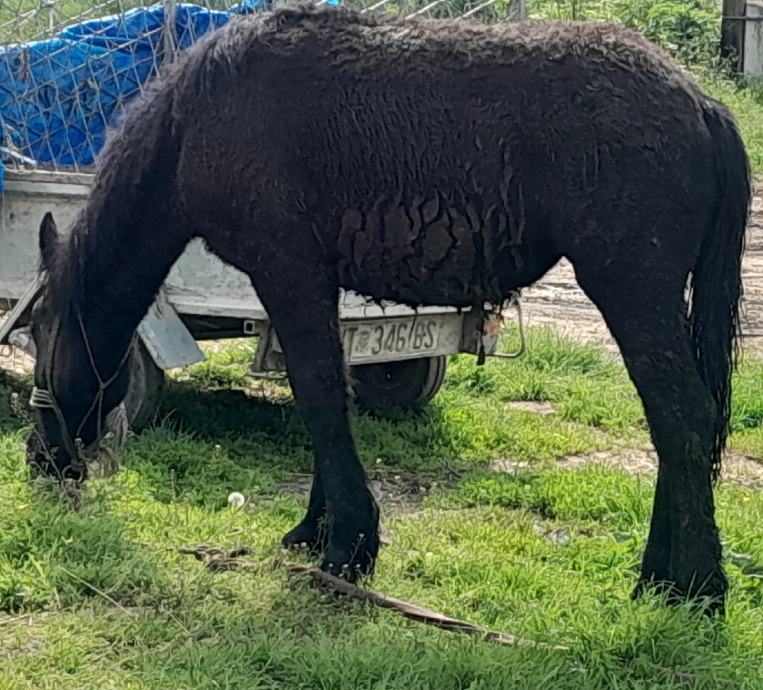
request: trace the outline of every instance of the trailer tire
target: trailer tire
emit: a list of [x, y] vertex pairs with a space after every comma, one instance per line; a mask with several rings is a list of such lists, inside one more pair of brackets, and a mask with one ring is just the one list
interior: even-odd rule
[[351, 367], [352, 386], [356, 401], [362, 409], [373, 412], [382, 412], [391, 408], [402, 408], [410, 410], [420, 409], [433, 399], [443, 384], [447, 363], [447, 356], [438, 356], [363, 365], [358, 365]]
[[163, 370], [158, 367], [143, 343], [139, 341], [135, 347], [130, 362], [130, 379], [126, 396], [124, 402], [130, 427], [133, 431], [138, 432], [148, 426], [153, 420], [159, 408], [166, 386], [166, 378]]

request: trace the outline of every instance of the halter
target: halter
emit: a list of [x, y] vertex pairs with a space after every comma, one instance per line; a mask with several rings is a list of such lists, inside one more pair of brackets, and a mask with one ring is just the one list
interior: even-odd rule
[[[97, 367], [82, 318], [78, 309], [76, 315], [89, 363], [98, 384], [98, 391], [73, 435], [70, 432], [63, 413], [54, 393], [52, 381], [53, 362], [62, 320], [56, 316], [51, 333], [52, 346], [43, 364], [42, 373], [46, 388], [33, 387], [30, 399], [31, 408], [51, 410], [55, 415], [59, 425], [64, 448], [70, 456], [72, 469], [80, 474], [84, 468], [85, 462], [83, 456], [88, 449], [98, 445], [103, 436], [102, 429], [102, 418], [103, 400], [106, 389], [119, 377], [127, 364], [135, 342], [135, 335], [120, 361], [114, 374], [107, 379], [103, 379]], [[97, 431], [95, 440], [85, 449], [80, 436], [81, 431], [93, 412], [97, 413]]]

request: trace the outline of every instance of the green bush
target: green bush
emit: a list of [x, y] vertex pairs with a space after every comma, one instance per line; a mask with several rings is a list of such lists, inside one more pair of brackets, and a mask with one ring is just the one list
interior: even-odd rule
[[716, 60], [720, 37], [720, 14], [715, 0], [530, 0], [528, 7], [530, 16], [538, 18], [591, 20], [595, 19], [612, 20], [639, 31], [649, 39], [660, 45], [681, 61], [688, 64], [710, 64]]
[[[716, 7], [704, 0], [685, 1], [633, 2], [620, 0], [623, 24], [641, 30], [646, 37], [662, 46], [683, 62], [690, 64], [708, 63], [713, 61], [718, 51], [720, 35], [720, 23]], [[638, 13], [646, 9], [642, 17]]]

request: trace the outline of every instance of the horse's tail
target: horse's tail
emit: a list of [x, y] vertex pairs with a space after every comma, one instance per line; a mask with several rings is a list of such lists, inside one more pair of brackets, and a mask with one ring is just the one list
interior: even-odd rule
[[704, 118], [713, 141], [714, 155], [713, 165], [718, 187], [718, 193], [715, 216], [707, 229], [700, 254], [691, 276], [691, 289], [690, 325], [700, 374], [714, 397], [718, 410], [717, 425], [712, 452], [712, 476], [715, 481], [719, 477], [723, 452], [729, 431], [731, 406], [731, 375], [737, 359], [740, 330], [740, 302], [742, 295], [741, 265], [745, 239], [745, 232], [751, 200], [751, 179], [749, 161], [734, 119], [723, 105], [713, 102], [705, 108]]

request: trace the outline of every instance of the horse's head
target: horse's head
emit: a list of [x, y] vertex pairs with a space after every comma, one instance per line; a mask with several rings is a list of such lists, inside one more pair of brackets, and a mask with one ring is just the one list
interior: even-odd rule
[[111, 353], [105, 342], [105, 335], [92, 326], [86, 327], [84, 307], [78, 294], [54, 294], [61, 286], [76, 285], [72, 280], [62, 279], [62, 272], [78, 270], [72, 262], [71, 248], [63, 248], [52, 214], [46, 214], [39, 231], [41, 267], [48, 279], [32, 310], [30, 326], [36, 349], [36, 361], [34, 371], [34, 387], [30, 403], [35, 413], [34, 428], [27, 441], [28, 462], [48, 473], [63, 478], [84, 479], [86, 475], [84, 452], [97, 444], [104, 432], [106, 416], [123, 401], [128, 385], [127, 365], [128, 353]]

